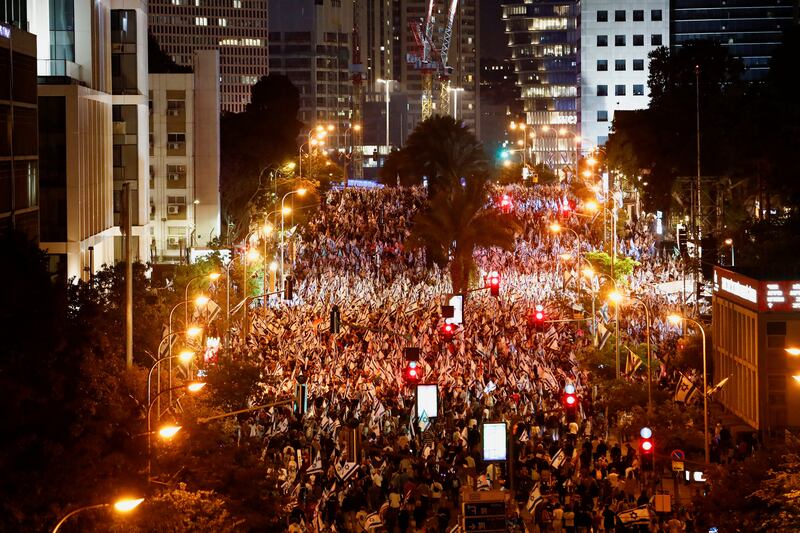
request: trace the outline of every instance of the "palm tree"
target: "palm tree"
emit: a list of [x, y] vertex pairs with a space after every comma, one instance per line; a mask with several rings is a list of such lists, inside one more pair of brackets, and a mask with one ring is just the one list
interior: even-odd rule
[[413, 248], [425, 247], [429, 259], [442, 268], [449, 266], [453, 293], [464, 293], [469, 287], [470, 276], [476, 271], [474, 252], [476, 248], [498, 247], [510, 251], [514, 244], [514, 238], [518, 230], [518, 223], [508, 215], [503, 215], [495, 207], [486, 207], [488, 196], [488, 181], [480, 178], [467, 180], [465, 187], [458, 184], [454, 187], [444, 188], [435, 194], [426, 209], [418, 212], [414, 219], [409, 244]]
[[459, 183], [462, 178], [466, 179], [485, 174], [488, 169], [488, 162], [481, 144], [467, 127], [448, 116], [434, 116], [419, 124], [408, 138], [405, 146], [396, 157], [400, 160], [403, 172], [408, 173], [417, 183], [421, 183], [423, 176], [428, 177], [428, 186], [429, 198], [433, 198], [440, 189]]

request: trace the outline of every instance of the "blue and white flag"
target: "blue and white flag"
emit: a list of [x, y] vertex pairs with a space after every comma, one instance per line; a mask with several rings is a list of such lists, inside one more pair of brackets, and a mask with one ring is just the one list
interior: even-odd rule
[[648, 506], [644, 505], [633, 509], [617, 513], [617, 518], [622, 524], [627, 526], [634, 525], [646, 525], [650, 523], [650, 514]]
[[383, 527], [383, 521], [379, 512], [374, 512], [366, 516], [364, 524], [364, 529], [367, 531]]
[[529, 496], [526, 506], [529, 514], [534, 515], [536, 508], [543, 500], [540, 490], [540, 484], [538, 481], [534, 486]]
[[346, 462], [341, 464], [337, 464], [335, 467], [337, 477], [343, 482], [347, 481], [351, 477], [355, 474], [359, 467], [358, 463], [350, 462]]
[[429, 428], [430, 424], [430, 420], [428, 416], [426, 411], [423, 411], [419, 418], [419, 422], [418, 422], [420, 429], [421, 433], [423, 433]]
[[566, 456], [563, 449], [559, 449], [556, 454], [552, 457], [551, 462], [551, 467], [555, 469], [559, 469], [566, 459]]
[[320, 474], [324, 473], [322, 463], [321, 456], [318, 451], [316, 457], [314, 461], [309, 467], [306, 472], [308, 475], [315, 474]]

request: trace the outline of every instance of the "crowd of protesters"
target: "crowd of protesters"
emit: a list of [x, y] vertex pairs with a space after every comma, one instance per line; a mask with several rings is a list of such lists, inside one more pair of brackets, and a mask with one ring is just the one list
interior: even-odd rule
[[[289, 531], [452, 531], [457, 524], [462, 490], [503, 490], [512, 527], [563, 532], [632, 531], [676, 532], [693, 530], [691, 512], [656, 516], [649, 504], [655, 488], [635, 448], [613, 437], [601, 398], [578, 358], [595, 343], [591, 310], [592, 293], [598, 301], [597, 323], [607, 331], [613, 328], [598, 278], [584, 277], [578, 255], [603, 246], [598, 216], [580, 213], [580, 201], [559, 185], [498, 190], [494, 201], [506, 194], [521, 228], [513, 251], [475, 250], [480, 273], [497, 272], [502, 280], [499, 298], [484, 291], [471, 292], [463, 302], [463, 319], [451, 338], [441, 332], [450, 290], [448, 273], [426, 264], [424, 251], [405, 249], [414, 214], [426, 202], [423, 188], [351, 189], [330, 192], [302, 234], [302, 244], [293, 270], [297, 295], [294, 301], [254, 310], [246, 346], [238, 348], [263, 363], [266, 392], [279, 396], [293, 395], [297, 382], [306, 383], [309, 405], [304, 415], [295, 413], [292, 406], [277, 407], [240, 421], [238, 443], [261, 448], [266, 467], [279, 476], [292, 503], [287, 510]], [[629, 222], [618, 241], [618, 252], [641, 262], [628, 282], [632, 288], [673, 281], [681, 274], [675, 258], [659, 253], [645, 221]], [[415, 412], [414, 389], [406, 380], [407, 348], [419, 348], [420, 381], [439, 385], [438, 417]], [[650, 333], [656, 357], [665, 357], [673, 349], [678, 331], [660, 320], [674, 300], [649, 290], [646, 301], [655, 314]], [[512, 444], [509, 463], [484, 462], [481, 457], [481, 425], [485, 422], [506, 422]], [[620, 325], [625, 343], [645, 342], [644, 314], [627, 307]], [[573, 386], [580, 403], [575, 410], [564, 409], [561, 398], [566, 385]], [[330, 332], [328, 315], [335, 304], [341, 312], [341, 331]], [[549, 225], [555, 221], [576, 231], [553, 232]], [[540, 309], [547, 320], [535, 320], [533, 310]]]

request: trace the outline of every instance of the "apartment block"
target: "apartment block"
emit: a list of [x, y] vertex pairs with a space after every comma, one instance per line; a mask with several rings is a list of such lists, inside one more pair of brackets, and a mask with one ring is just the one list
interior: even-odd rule
[[344, 134], [350, 124], [352, 105], [352, 85], [350, 69], [353, 22], [353, 3], [348, 1], [340, 2], [320, 2], [316, 0], [270, 0], [269, 63], [270, 73], [286, 75], [300, 91], [301, 102], [298, 119], [309, 129], [319, 123], [334, 124], [335, 131], [326, 138], [327, 148], [341, 149], [345, 142]]
[[147, 30], [146, 3], [135, 0], [116, 0], [85, 3], [68, 0], [33, 0], [29, 6], [32, 33], [37, 37], [38, 64], [39, 148], [41, 203], [41, 247], [50, 254], [52, 270], [67, 279], [88, 277], [104, 264], [111, 264], [124, 259], [123, 240], [119, 225], [124, 204], [122, 192], [124, 182], [132, 189], [131, 214], [134, 259], [149, 260], [147, 217], [148, 194], [145, 163], [147, 159]]
[[23, 232], [30, 240], [39, 241], [39, 181], [37, 115], [36, 39], [33, 35], [23, 30], [27, 25], [24, 3], [6, 2], [0, 12], [0, 233], [16, 230]]
[[583, 0], [580, 5], [580, 49], [579, 62], [580, 80], [579, 131], [586, 147], [605, 145], [616, 111], [644, 109], [649, 105], [648, 75], [648, 54], [659, 46], [669, 46], [669, 0]]
[[[148, 0], [150, 29], [162, 49], [179, 65], [191, 67], [195, 59], [195, 52], [201, 50], [218, 50], [220, 58], [220, 81], [221, 110], [227, 112], [243, 112], [250, 101], [252, 86], [263, 76], [268, 75], [268, 0]], [[287, 5], [295, 4], [295, 0], [282, 0]]]
[[206, 245], [209, 241], [220, 236], [219, 156], [220, 132], [219, 76], [220, 59], [218, 50], [196, 51], [192, 73], [150, 73], [150, 205], [151, 255], [157, 262], [178, 262], [186, 259], [189, 248]]

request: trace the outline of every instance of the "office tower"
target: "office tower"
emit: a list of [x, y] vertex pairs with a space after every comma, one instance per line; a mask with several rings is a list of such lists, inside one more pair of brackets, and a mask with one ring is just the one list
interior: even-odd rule
[[194, 68], [192, 73], [174, 73], [166, 72], [150, 74], [150, 124], [151, 138], [150, 161], [150, 197], [151, 255], [160, 262], [178, 261], [185, 258], [189, 247], [204, 247], [209, 240], [220, 236], [219, 158], [220, 131], [219, 94], [219, 52], [215, 50], [195, 51]]
[[[163, 50], [178, 64], [191, 67], [197, 50], [217, 49], [220, 55], [221, 97], [221, 110], [228, 112], [242, 112], [250, 101], [251, 87], [263, 76], [268, 75], [268, 0], [148, 0], [150, 30]], [[286, 4], [295, 4], [294, 0], [282, 0]]]
[[[479, 0], [459, 0], [454, 20], [451, 45], [448, 56], [448, 63], [453, 69], [450, 79], [451, 93], [449, 110], [439, 109], [439, 86], [436, 73], [434, 75], [433, 99], [434, 103], [434, 114], [448, 114], [462, 121], [480, 138], [479, 104], [480, 96], [479, 43]], [[422, 73], [406, 61], [408, 53], [416, 53], [416, 46], [410, 23], [425, 20], [429, 0], [394, 0], [397, 4], [394, 16], [397, 26], [395, 30], [399, 35], [400, 41], [399, 46], [394, 47], [395, 69], [399, 61], [399, 91], [407, 95], [409, 108], [407, 124], [405, 130], [410, 132], [422, 118]], [[440, 48], [448, 17], [449, 1], [441, 0], [433, 0], [434, 26], [434, 45]]]
[[500, 143], [506, 138], [508, 128], [510, 121], [518, 121], [522, 114], [522, 108], [516, 81], [513, 63], [508, 59], [482, 58], [481, 63], [481, 75], [480, 84], [481, 88], [480, 123], [481, 139], [488, 154], [496, 153]]
[[579, 5], [576, 0], [521, 0], [515, 3], [503, 4], [503, 18], [506, 22], [506, 32], [524, 107], [527, 122], [535, 133], [530, 152], [536, 163], [543, 163], [554, 169], [560, 169], [566, 166], [574, 166], [577, 153], [575, 139], [578, 122], [578, 23]]
[[609, 134], [615, 111], [643, 109], [649, 106], [649, 94], [648, 85], [649, 65], [648, 54], [659, 46], [669, 46], [669, 0], [583, 0], [581, 4], [580, 33], [580, 104], [579, 108], [580, 130], [584, 149], [605, 144]]
[[351, 0], [336, 2], [320, 2], [316, 0], [270, 0], [270, 28], [269, 37], [270, 73], [286, 75], [300, 91], [301, 102], [298, 119], [303, 122], [306, 130], [313, 128], [317, 124], [333, 124], [336, 128], [325, 140], [327, 148], [338, 149], [345, 145], [344, 134], [350, 122], [352, 86], [350, 69], [353, 20], [353, 5]]
[[741, 59], [745, 68], [743, 79], [750, 80], [763, 79], [767, 74], [772, 53], [782, 40], [783, 32], [791, 26], [796, 15], [797, 5], [790, 1], [782, 0], [672, 0], [671, 19], [672, 46], [678, 48], [693, 40], [711, 40], [719, 43], [733, 56]]
[[39, 241], [39, 201], [36, 77], [36, 37], [21, 28], [27, 28], [25, 4], [23, 0], [1, 2], [0, 21], [0, 233], [15, 230], [22, 231], [30, 240]]
[[134, 259], [149, 260], [149, 231], [147, 225], [148, 194], [145, 163], [148, 154], [147, 107], [147, 28], [146, 5], [143, 1], [102, 0], [86, 3], [69, 0], [34, 0], [30, 6], [31, 30], [37, 37], [39, 85], [39, 137], [41, 204], [41, 246], [51, 257], [52, 269], [66, 278], [81, 277], [85, 279], [104, 264], [112, 264], [125, 258], [120, 226], [124, 205], [123, 184], [128, 183], [132, 191], [130, 202]]

